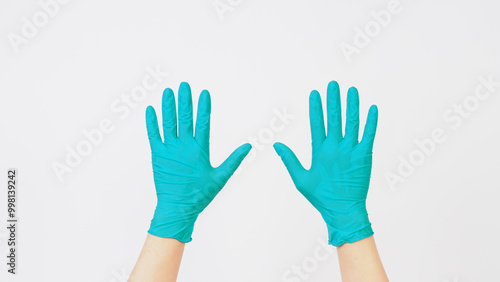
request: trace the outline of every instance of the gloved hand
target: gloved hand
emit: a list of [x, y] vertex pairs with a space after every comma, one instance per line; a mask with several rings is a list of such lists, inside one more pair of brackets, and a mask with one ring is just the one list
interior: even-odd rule
[[378, 111], [375, 105], [370, 108], [362, 140], [358, 143], [359, 121], [359, 99], [357, 90], [353, 87], [348, 89], [345, 136], [342, 136], [342, 128], [340, 94], [338, 83], [333, 81], [328, 84], [327, 95], [328, 134], [326, 136], [321, 98], [317, 91], [312, 91], [310, 97], [310, 122], [312, 138], [312, 164], [309, 170], [304, 169], [293, 152], [286, 145], [279, 143], [275, 143], [274, 148], [283, 161], [296, 187], [321, 214], [327, 225], [329, 236], [329, 244], [339, 246], [346, 242], [351, 243], [373, 235], [365, 204], [370, 180], [372, 161], [372, 149], [377, 125]]
[[[178, 96], [179, 101], [178, 106], [179, 117], [177, 122], [174, 92], [168, 88], [164, 91], [162, 101], [164, 142], [160, 137], [157, 119], [154, 108], [149, 106], [146, 111], [146, 118], [147, 130], [151, 148], [154, 179], [157, 196], [157, 206], [148, 233], [159, 237], [174, 238], [184, 243], [190, 242], [196, 219], [220, 191], [251, 149], [251, 144], [245, 144], [236, 149], [219, 167], [215, 168], [211, 166], [209, 155], [209, 138], [211, 105], [209, 92], [205, 90], [200, 94], [195, 132], [195, 136], [193, 138], [193, 116], [191, 91], [188, 83], [183, 82], [180, 86]], [[177, 137], [177, 123], [179, 127], [179, 132]]]

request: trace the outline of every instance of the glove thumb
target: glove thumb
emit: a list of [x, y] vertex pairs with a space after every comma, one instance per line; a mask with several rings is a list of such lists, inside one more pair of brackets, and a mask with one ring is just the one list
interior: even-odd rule
[[281, 143], [277, 142], [273, 146], [276, 152], [281, 158], [295, 184], [297, 184], [297, 180], [301, 178], [301, 177], [306, 171], [291, 149], [285, 145]]
[[216, 168], [217, 174], [222, 180], [224, 184], [227, 182], [234, 172], [239, 166], [243, 160], [248, 154], [252, 147], [250, 144], [247, 143], [242, 145], [235, 150], [233, 152], [220, 166]]

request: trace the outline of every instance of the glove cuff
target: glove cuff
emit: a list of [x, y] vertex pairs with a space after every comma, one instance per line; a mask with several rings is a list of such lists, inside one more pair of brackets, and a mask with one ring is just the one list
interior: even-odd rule
[[181, 242], [186, 243], [191, 242], [192, 240], [191, 236], [193, 232], [195, 222], [197, 218], [197, 215], [189, 216], [172, 216], [166, 215], [162, 212], [158, 212], [158, 207], [151, 222], [151, 224], [148, 233], [157, 237], [170, 238], [176, 239]]
[[329, 244], [338, 247], [345, 243], [352, 243], [371, 236], [374, 234], [371, 225], [368, 221], [368, 224], [355, 231], [350, 231], [337, 229], [327, 224], [329, 236]]

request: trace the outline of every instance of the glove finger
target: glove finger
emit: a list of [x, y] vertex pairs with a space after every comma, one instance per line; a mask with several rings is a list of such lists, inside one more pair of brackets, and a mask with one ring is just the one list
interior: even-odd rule
[[176, 112], [175, 97], [173, 92], [170, 88], [164, 89], [162, 100], [162, 109], [163, 131], [165, 143], [174, 140], [177, 136], [177, 121]]
[[327, 105], [328, 127], [328, 134], [337, 144], [343, 139], [342, 132], [341, 104], [340, 101], [340, 91], [338, 83], [336, 81], [332, 81], [328, 84], [327, 93]]
[[352, 148], [357, 145], [359, 136], [359, 95], [357, 90], [355, 87], [351, 87], [348, 91], [347, 103], [346, 116], [346, 124], [344, 141], [348, 148]]
[[367, 121], [365, 126], [362, 140], [360, 144], [364, 144], [370, 150], [368, 151], [372, 151], [374, 141], [375, 137], [378, 120], [378, 109], [376, 105], [372, 105], [369, 110], [368, 116], [367, 117]]
[[221, 179], [223, 184], [225, 184], [234, 172], [239, 166], [251, 149], [253, 147], [247, 143], [242, 145], [232, 152], [230, 156], [218, 167], [216, 169], [217, 174]]
[[210, 95], [207, 90], [203, 90], [200, 96], [198, 103], [197, 115], [196, 124], [195, 135], [195, 139], [200, 146], [207, 152], [209, 152], [209, 147], [210, 125], [211, 103]]
[[157, 149], [163, 144], [162, 141], [161, 137], [159, 133], [158, 123], [156, 113], [153, 107], [152, 106], [148, 106], [146, 110], [146, 123], [147, 131], [151, 149], [153, 151]]
[[191, 90], [189, 84], [186, 82], [181, 82], [179, 89], [179, 95], [178, 93], [179, 99], [178, 105], [179, 123], [179, 139], [185, 139], [189, 137], [193, 137], [193, 118], [192, 99]]
[[318, 92], [315, 90], [310, 93], [309, 105], [310, 123], [311, 131], [312, 145], [313, 155], [324, 141], [326, 137], [324, 121], [321, 98]]

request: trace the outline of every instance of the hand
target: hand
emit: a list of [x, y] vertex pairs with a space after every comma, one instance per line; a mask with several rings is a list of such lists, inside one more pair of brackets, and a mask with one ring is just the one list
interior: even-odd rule
[[[210, 114], [211, 110], [210, 96], [208, 90], [203, 90], [199, 99], [195, 136], [193, 136], [193, 116], [191, 91], [188, 83], [182, 82], [179, 89], [179, 102], [178, 106], [179, 116], [179, 122], [177, 123], [174, 92], [168, 88], [164, 91], [162, 101], [164, 142], [160, 137], [155, 109], [149, 105], [146, 111], [147, 130], [151, 148], [154, 179], [158, 202], [148, 233], [159, 237], [174, 238], [184, 243], [192, 241], [191, 237], [197, 217], [208, 205], [223, 187], [230, 177], [251, 149], [251, 144], [245, 144], [236, 149], [219, 167], [215, 168], [210, 165], [209, 148]], [[179, 133], [177, 137], [177, 124], [179, 125]]]
[[373, 233], [366, 209], [366, 200], [370, 179], [372, 163], [372, 149], [376, 130], [378, 115], [377, 107], [374, 105], [370, 108], [362, 140], [358, 143], [359, 121], [359, 99], [357, 89], [352, 86], [348, 91], [345, 136], [342, 136], [342, 125], [339, 87], [337, 82], [333, 81], [328, 84], [327, 98], [328, 134], [326, 136], [321, 98], [317, 91], [312, 91], [310, 97], [310, 120], [312, 139], [312, 164], [309, 170], [304, 169], [293, 152], [285, 144], [277, 143], [273, 146], [287, 168], [296, 187], [321, 214], [327, 225], [329, 236], [329, 243], [335, 246], [339, 246], [346, 242], [351, 243], [373, 235]]

